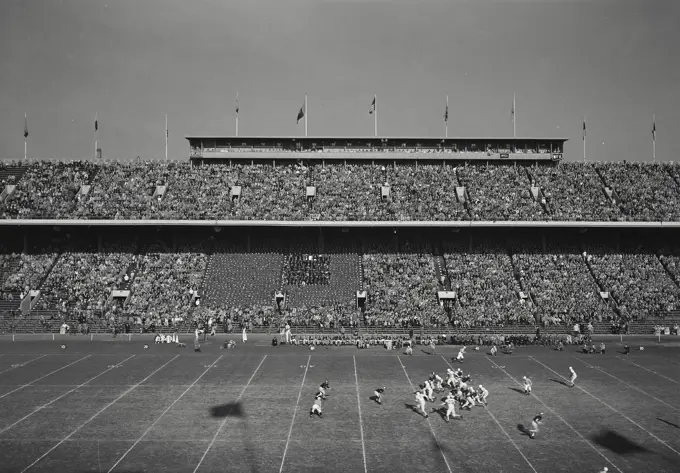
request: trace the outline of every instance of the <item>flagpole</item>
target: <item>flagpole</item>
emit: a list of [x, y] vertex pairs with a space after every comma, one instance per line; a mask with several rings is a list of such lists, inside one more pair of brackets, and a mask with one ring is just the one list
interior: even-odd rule
[[97, 157], [97, 153], [98, 143], [97, 136], [98, 128], [97, 111], [95, 114], [95, 156], [94, 154], [95, 160]]
[[374, 136], [377, 137], [378, 135], [377, 121], [378, 115], [377, 98], [377, 94], [374, 94], [375, 109], [374, 110]]
[[166, 113], [165, 115], [165, 160], [169, 159], [168, 158], [168, 117]]
[[238, 93], [237, 91], [236, 100], [236, 117], [235, 121], [236, 129], [235, 136], [238, 137], [239, 117], [238, 95]]
[[27, 115], [25, 112], [25, 125], [24, 136], [25, 140], [24, 147], [24, 160], [28, 159], [27, 158], [27, 138], [28, 134], [27, 123]]
[[655, 115], [653, 115], [653, 161], [655, 164], [656, 156], [656, 134], [655, 119]]
[[305, 95], [305, 137], [309, 136], [308, 135], [308, 119], [307, 100], [307, 95]]
[[448, 110], [449, 98], [447, 94], [446, 99], [446, 111], [445, 130], [445, 137], [448, 138]]
[[513, 138], [516, 138], [516, 108], [515, 93], [513, 93]]
[[587, 134], [586, 127], [586, 121], [584, 116], [583, 125], [583, 154], [584, 164], [586, 161], [586, 138]]

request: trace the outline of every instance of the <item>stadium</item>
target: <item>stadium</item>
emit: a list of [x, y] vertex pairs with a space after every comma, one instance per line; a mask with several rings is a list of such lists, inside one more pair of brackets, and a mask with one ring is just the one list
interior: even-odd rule
[[0, 3], [0, 145], [0, 473], [251, 472], [680, 473], [680, 144], [671, 133], [680, 124], [677, 82], [678, 2], [574, 2], [570, 0], [442, 2], [361, 1], [232, 2], [151, 0], [130, 4], [100, 0], [33, 1]]

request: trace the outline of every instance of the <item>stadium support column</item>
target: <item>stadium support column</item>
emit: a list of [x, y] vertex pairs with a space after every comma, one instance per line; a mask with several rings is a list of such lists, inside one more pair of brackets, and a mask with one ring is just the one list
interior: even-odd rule
[[25, 229], [24, 231], [23, 240], [23, 252], [28, 255], [29, 249], [28, 234]]
[[374, 118], [374, 136], [377, 137], [378, 135], [378, 124], [377, 126], [378, 120], [378, 112], [377, 99], [377, 95], [375, 95], [374, 98], [375, 103]]

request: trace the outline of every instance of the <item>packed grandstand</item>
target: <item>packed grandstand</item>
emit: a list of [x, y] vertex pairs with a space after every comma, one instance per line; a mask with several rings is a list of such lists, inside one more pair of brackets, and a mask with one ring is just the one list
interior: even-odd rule
[[[232, 163], [197, 166], [188, 162], [147, 162], [31, 161], [0, 164], [2, 239], [0, 243], [0, 331], [56, 331], [66, 323], [75, 332], [79, 325], [99, 330], [169, 331], [190, 330], [211, 320], [226, 331], [248, 328], [276, 331], [285, 323], [326, 332], [431, 328], [441, 332], [499, 331], [504, 326], [507, 333], [533, 333], [534, 329], [570, 331], [575, 323], [594, 324], [596, 331], [608, 333], [656, 325], [674, 327], [680, 319], [680, 239], [675, 228], [664, 229], [661, 223], [680, 222], [680, 165], [670, 163], [470, 162], [327, 162], [317, 159], [263, 163], [240, 159]], [[371, 228], [352, 227], [355, 223], [436, 222], [524, 222], [500, 233], [492, 228]], [[530, 222], [602, 223], [604, 228], [539, 228]], [[249, 221], [260, 226], [194, 227], [190, 221]], [[271, 221], [334, 223], [343, 225], [303, 228], [267, 226]], [[656, 223], [658, 228], [628, 229], [623, 222]], [[137, 228], [130, 221], [159, 221], [159, 227]], [[83, 227], [86, 220], [111, 221], [111, 226]], [[162, 226], [167, 221], [184, 221], [185, 226]], [[29, 220], [49, 220], [40, 226], [25, 225]]]

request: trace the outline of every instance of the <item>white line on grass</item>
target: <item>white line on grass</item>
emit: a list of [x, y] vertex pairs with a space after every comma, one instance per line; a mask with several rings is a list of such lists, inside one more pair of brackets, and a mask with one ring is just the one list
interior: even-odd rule
[[[631, 419], [613, 407], [601, 400], [586, 390], [579, 385], [574, 385], [579, 389], [591, 397], [607, 407], [614, 412], [618, 414], [658, 441], [676, 454], [680, 456], [680, 452], [679, 452], [670, 446], [665, 442], [652, 433], [647, 430]], [[541, 362], [530, 356], [529, 358], [541, 365], [555, 374], [566, 381], [567, 379]]]
[[148, 433], [161, 419], [194, 385], [224, 356], [220, 355], [212, 364], [208, 366], [202, 374], [178, 397], [175, 399], [143, 433], [133, 444], [114, 464], [108, 471], [108, 473], [114, 470], [117, 465], [137, 446]]
[[[449, 473], [453, 473], [452, 472], [451, 468], [447, 459], [436, 436], [435, 432], [430, 421], [428, 416], [426, 420], [430, 429], [430, 430], [445, 463]], [[399, 356], [397, 358], [411, 387], [414, 392], [415, 390], [413, 383], [412, 383], [404, 365], [403, 364]]]
[[30, 386], [34, 383], [49, 376], [85, 359], [90, 357], [92, 355], [88, 355], [68, 364], [47, 374], [40, 377], [34, 380], [29, 383], [22, 385], [15, 389], [4, 394], [0, 396], [0, 400], [1, 399], [15, 392]]
[[593, 368], [614, 379], [643, 394], [652, 398], [658, 402], [661, 403], [674, 410], [680, 412], [680, 409], [664, 401], [659, 399], [652, 395], [647, 393], [644, 391], [609, 373], [603, 369], [599, 367], [595, 366], [589, 364], [577, 357], [574, 356], [572, 357], [581, 362], [587, 366]]
[[360, 394], [359, 389], [357, 369], [355, 356], [353, 356], [354, 369], [355, 375], [356, 388], [357, 396], [358, 407], [360, 426], [361, 439], [362, 445], [362, 449], [364, 468], [364, 472], [367, 473], [366, 453], [365, 448], [363, 428], [363, 422], [361, 412]]
[[76, 433], [103, 412], [137, 387], [146, 381], [170, 363], [179, 357], [179, 355], [177, 355], [155, 370], [141, 381], [131, 387], [101, 409], [82, 424], [74, 430], [27, 467], [23, 469], [21, 473], [23, 473], [30, 469], [62, 444], [71, 438]]
[[311, 358], [311, 354], [308, 358], [307, 364], [305, 370], [296, 402], [295, 408], [291, 423], [289, 430], [285, 447], [279, 471], [279, 473], [283, 472], [283, 468], [286, 457], [293, 428], [297, 412], [299, 407], [299, 403], [304, 385]]
[[[547, 409], [559, 419], [568, 427], [575, 433], [597, 453], [606, 461], [616, 469], [619, 473], [623, 473], [620, 469], [599, 450], [563, 418], [553, 409], [549, 406], [535, 394], [532, 391], [531, 395], [543, 405]], [[502, 367], [495, 363], [491, 358], [487, 358], [489, 361], [504, 373], [518, 385], [518, 386], [523, 387], [523, 384], [518, 381], [511, 375]]]
[[27, 361], [23, 363], [18, 363], [11, 367], [2, 371], [0, 371], [0, 374], [2, 374], [13, 369], [19, 368], [24, 366], [27, 364], [37, 360], [46, 356], [48, 355], [42, 355]]
[[[502, 426], [493, 414], [489, 409], [489, 408], [485, 406], [485, 410], [491, 417], [496, 423], [501, 430], [516, 449], [518, 452], [530, 467], [534, 473], [538, 473], [531, 463], [519, 448], [517, 445], [507, 432]], [[453, 370], [453, 366], [448, 362], [444, 356], [441, 356], [447, 365]]]
[[617, 357], [617, 358], [627, 362], [654, 374], [655, 374], [676, 384], [680, 384], [680, 382], [671, 378], [668, 377], [655, 371], [638, 364], [630, 361], [623, 357]]
[[[42, 410], [46, 408], [55, 402], [71, 393], [80, 388], [86, 385], [90, 382], [112, 370], [115, 366], [112, 366], [81, 384], [62, 394], [51, 401], [43, 405], [38, 407], [28, 414], [23, 417], [12, 424], [0, 430], [0, 435], [4, 434], [4, 433], [33, 415]], [[116, 365], [121, 365], [135, 356], [136, 355], [131, 355], [131, 356], [123, 360]]]
[[[230, 414], [233, 407], [227, 413], [224, 419], [221, 423], [218, 429], [214, 435], [211, 441], [197, 465], [193, 471], [195, 473], [199, 468], [210, 450], [215, 442], [219, 434], [223, 428], [229, 418], [229, 414]], [[236, 400], [236, 403], [238, 403], [260, 368], [267, 357], [267, 355], [264, 356], [246, 384], [241, 391], [239, 395]]]

